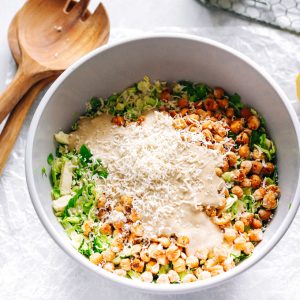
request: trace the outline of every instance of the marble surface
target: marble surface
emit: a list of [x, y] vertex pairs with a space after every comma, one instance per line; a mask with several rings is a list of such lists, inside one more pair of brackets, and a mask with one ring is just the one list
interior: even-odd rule
[[[163, 296], [144, 294], [118, 286], [112, 286], [110, 282], [102, 280], [94, 274], [82, 268], [64, 253], [49, 236], [38, 219], [31, 203], [26, 185], [24, 166], [24, 151], [29, 123], [38, 104], [37, 100], [26, 121], [0, 182], [0, 299], [6, 300], [13, 299], [86, 299], [130, 299], [134, 300], [149, 299], [220, 299], [227, 300], [259, 299], [286, 300], [300, 299], [300, 253], [298, 249], [300, 242], [298, 230], [300, 226], [300, 217], [299, 213], [285, 236], [272, 252], [250, 270], [214, 289], [188, 295]], [[228, 45], [244, 53], [260, 64], [263, 68], [275, 78], [291, 100], [295, 100], [295, 78], [300, 69], [300, 44], [297, 36], [240, 19], [227, 13], [207, 9], [194, 0], [105, 0], [104, 3], [110, 15], [112, 28], [111, 41], [146, 33], [163, 32], [183, 32], [208, 37]], [[9, 23], [15, 13], [22, 4], [22, 0], [2, 0], [0, 12], [0, 91], [3, 90], [15, 72], [15, 66], [10, 54], [6, 36]], [[96, 5], [98, 1], [92, 1], [92, 6]]]

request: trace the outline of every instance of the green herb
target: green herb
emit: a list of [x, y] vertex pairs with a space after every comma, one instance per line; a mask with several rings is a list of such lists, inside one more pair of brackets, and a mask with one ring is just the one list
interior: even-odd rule
[[50, 166], [52, 165], [54, 158], [52, 153], [51, 152], [48, 156], [47, 161]]
[[91, 151], [90, 150], [84, 143], [81, 147], [79, 152], [84, 162], [89, 162], [91, 157], [92, 157]]

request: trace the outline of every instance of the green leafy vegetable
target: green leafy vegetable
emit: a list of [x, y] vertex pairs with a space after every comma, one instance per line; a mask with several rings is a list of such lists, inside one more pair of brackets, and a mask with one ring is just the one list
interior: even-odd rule
[[234, 219], [236, 216], [237, 215], [239, 206], [239, 202], [237, 201], [235, 201], [226, 211], [231, 213], [232, 215], [231, 219]]
[[226, 172], [222, 174], [222, 178], [223, 178], [225, 182], [232, 182], [234, 178], [233, 173], [234, 172]]
[[90, 150], [84, 143], [81, 147], [79, 152], [84, 162], [89, 162], [91, 157], [92, 157], [91, 151]]
[[64, 210], [63, 215], [63, 217], [69, 216], [69, 212], [68, 210], [73, 207], [74, 207], [78, 199], [82, 194], [83, 190], [83, 188], [80, 188], [77, 192], [69, 201], [67, 205]]
[[169, 264], [167, 265], [162, 265], [159, 270], [158, 275], [165, 274], [167, 274], [171, 268]]
[[83, 239], [81, 244], [78, 250], [80, 253], [87, 257], [88, 257], [92, 254], [92, 250], [88, 244], [85, 239]]
[[229, 101], [230, 107], [231, 105], [234, 109], [236, 114], [239, 115], [240, 115], [240, 109], [244, 107], [244, 105], [241, 101], [241, 96], [236, 93], [235, 93], [229, 96]]
[[249, 145], [252, 152], [253, 150], [255, 145], [256, 145], [260, 143], [260, 139], [261, 135], [265, 134], [265, 129], [262, 127], [261, 127], [257, 130], [253, 130], [251, 135], [250, 137], [250, 141]]
[[132, 279], [138, 279], [140, 277], [140, 273], [137, 272], [132, 270], [130, 270], [127, 272], [127, 276]]
[[254, 213], [255, 211], [255, 202], [253, 196], [249, 196], [245, 195], [242, 197], [242, 201], [244, 205], [246, 210], [249, 212]]
[[55, 186], [52, 190], [52, 195], [54, 199], [58, 199], [61, 195], [59, 187]]
[[51, 173], [53, 185], [56, 187], [59, 185], [59, 180], [63, 163], [63, 162], [61, 158], [56, 158], [52, 163]]
[[265, 180], [266, 185], [271, 185], [275, 184], [273, 179], [269, 177], [266, 177]]
[[238, 264], [249, 257], [251, 255], [247, 255], [244, 253], [239, 254], [241, 255], [236, 255], [232, 253], [230, 254], [234, 259], [235, 264]]
[[93, 244], [93, 250], [100, 253], [106, 250], [110, 247], [112, 240], [112, 238], [108, 236], [104, 235], [101, 234], [101, 235], [95, 237]]
[[207, 85], [199, 83], [200, 84], [195, 84], [191, 82], [187, 81], [181, 81], [177, 82], [182, 86], [182, 91], [186, 92], [188, 96], [189, 101], [193, 102], [205, 99], [208, 95], [212, 91]]
[[258, 146], [256, 143], [255, 146], [260, 148], [262, 152], [264, 152], [266, 155], [269, 161], [270, 161], [275, 157], [276, 149], [274, 143], [269, 139], [267, 137], [265, 133], [264, 133], [259, 136], [259, 141]]

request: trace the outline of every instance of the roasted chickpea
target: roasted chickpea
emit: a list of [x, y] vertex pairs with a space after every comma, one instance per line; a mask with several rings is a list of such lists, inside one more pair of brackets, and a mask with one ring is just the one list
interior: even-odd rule
[[229, 103], [228, 99], [219, 99], [217, 100], [218, 106], [222, 109], [227, 109], [229, 104]]
[[252, 113], [250, 108], [246, 107], [245, 107], [241, 109], [240, 112], [241, 117], [245, 119], [245, 120], [249, 120], [247, 119], [252, 116]]
[[254, 217], [253, 213], [245, 212], [243, 213], [242, 214], [240, 218], [240, 222], [241, 221], [243, 222], [245, 226], [249, 226], [252, 222]]
[[254, 188], [258, 188], [261, 184], [261, 179], [258, 175], [254, 174], [250, 177], [251, 181], [251, 186]]
[[243, 158], [245, 158], [249, 157], [250, 153], [250, 149], [248, 145], [246, 144], [242, 146], [241, 146], [238, 151], [239, 155]]
[[266, 191], [272, 191], [275, 195], [275, 197], [278, 197], [280, 195], [280, 191], [279, 187], [273, 184], [271, 185], [270, 185], [266, 187]]
[[243, 128], [243, 123], [241, 119], [236, 119], [238, 120], [235, 120], [231, 123], [230, 128], [231, 131], [236, 134], [240, 133], [243, 130], [244, 126]]
[[225, 160], [223, 163], [223, 164], [221, 168], [223, 172], [227, 172], [229, 168], [229, 165], [227, 161]]
[[212, 141], [213, 139], [213, 135], [209, 129], [204, 129], [202, 132], [208, 141]]
[[160, 95], [160, 100], [165, 101], [163, 102], [167, 102], [171, 100], [171, 96], [170, 91], [169, 89], [166, 89], [162, 91]]
[[189, 113], [189, 109], [185, 107], [186, 108], [182, 108], [180, 111], [180, 114], [183, 116], [187, 115]]
[[231, 119], [234, 115], [234, 109], [232, 107], [228, 107], [230, 108], [227, 108], [225, 113], [227, 117]]
[[271, 211], [263, 209], [260, 209], [258, 212], [258, 214], [261, 220], [265, 221], [269, 219], [270, 218], [272, 213], [271, 212]]
[[241, 187], [236, 185], [236, 186], [233, 187], [231, 191], [231, 192], [239, 198], [242, 198], [243, 196], [243, 191]]
[[245, 226], [243, 222], [241, 221], [236, 221], [236, 223], [234, 225], [234, 229], [241, 233], [245, 232], [244, 231], [244, 226]]
[[132, 262], [131, 264], [131, 268], [135, 271], [140, 273], [143, 272], [144, 267], [145, 263], [139, 259], [135, 258]]
[[204, 106], [207, 111], [214, 111], [218, 109], [218, 105], [216, 101], [214, 99], [208, 98], [204, 100]]
[[124, 117], [120, 116], [114, 116], [112, 119], [112, 123], [116, 125], [121, 126], [125, 125], [125, 121]]
[[224, 89], [220, 88], [221, 87], [216, 87], [214, 90], [214, 96], [219, 99], [223, 98], [224, 96]]
[[255, 160], [259, 160], [261, 161], [265, 159], [265, 157], [264, 153], [255, 148], [252, 153], [252, 158]]
[[179, 130], [184, 129], [188, 126], [187, 125], [184, 119], [182, 118], [178, 118], [173, 121], [173, 126], [174, 128]]
[[106, 197], [104, 195], [100, 195], [102, 196], [97, 197], [97, 208], [100, 209], [105, 207], [106, 201]]
[[179, 99], [177, 103], [178, 107], [183, 108], [187, 107], [188, 105], [189, 107], [189, 101], [187, 99], [183, 98], [182, 98], [180, 99]]
[[240, 166], [241, 170], [247, 175], [251, 170], [252, 166], [252, 161], [246, 160], [242, 162]]
[[112, 228], [110, 224], [106, 223], [104, 223], [100, 228], [100, 232], [103, 234], [107, 235], [111, 235], [112, 233]]
[[268, 191], [265, 195], [262, 202], [263, 207], [269, 210], [275, 209], [277, 206], [277, 200], [274, 193], [270, 191]]
[[252, 170], [251, 168], [252, 173], [259, 175], [261, 172], [263, 167], [262, 163], [257, 161], [253, 161], [252, 164]]
[[223, 173], [223, 172], [221, 168], [216, 168], [215, 171], [216, 174], [219, 178]]
[[173, 119], [177, 114], [178, 113], [174, 110], [171, 110], [170, 112], [169, 110], [169, 114]]
[[266, 175], [270, 175], [274, 172], [275, 168], [273, 164], [271, 162], [267, 162], [265, 166], [263, 166], [262, 173]]
[[241, 170], [234, 170], [233, 172], [234, 176], [234, 180], [238, 182], [242, 182], [246, 177], [245, 173]]
[[260, 126], [260, 121], [258, 117], [253, 115], [249, 117], [247, 123], [248, 128], [252, 130], [257, 130]]
[[249, 230], [248, 234], [250, 241], [254, 242], [258, 242], [262, 240], [263, 236], [263, 233], [261, 229], [252, 229], [254, 230]]
[[266, 193], [266, 190], [262, 187], [258, 188], [260, 189], [255, 190], [255, 192], [253, 194], [254, 199], [257, 201], [262, 200]]
[[237, 162], [237, 158], [236, 154], [232, 152], [228, 152], [226, 156], [228, 163], [230, 167], [234, 166]]
[[249, 144], [249, 137], [247, 133], [243, 132], [242, 132], [237, 136], [236, 141], [239, 144]]
[[246, 178], [241, 182], [241, 186], [244, 188], [252, 187], [251, 186], [251, 180], [248, 178]]
[[262, 222], [258, 219], [253, 219], [252, 223], [252, 227], [255, 229], [258, 229], [262, 227]]
[[137, 124], [140, 125], [145, 121], [145, 116], [142, 115], [138, 117]]

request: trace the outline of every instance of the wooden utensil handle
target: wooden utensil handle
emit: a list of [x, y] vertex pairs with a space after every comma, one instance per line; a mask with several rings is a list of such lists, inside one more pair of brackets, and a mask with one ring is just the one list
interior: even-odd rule
[[34, 101], [38, 95], [45, 87], [56, 79], [56, 77], [51, 77], [43, 80], [33, 86], [12, 111], [1, 133], [0, 138], [0, 177], [2, 172], [12, 150], [23, 124], [30, 109]]
[[[13, 80], [2, 94], [0, 97], [0, 124], [4, 120], [7, 115], [12, 111], [15, 106], [30, 88], [36, 83], [42, 79], [51, 76], [46, 73], [38, 73], [33, 70], [30, 72], [24, 72], [24, 69], [21, 64]], [[34, 65], [33, 68], [34, 70]]]

